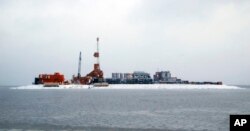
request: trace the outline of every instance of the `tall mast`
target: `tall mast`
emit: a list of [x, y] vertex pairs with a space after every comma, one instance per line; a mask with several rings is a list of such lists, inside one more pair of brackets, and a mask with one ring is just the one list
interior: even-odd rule
[[100, 65], [99, 56], [99, 37], [96, 38], [97, 42], [97, 50], [94, 54], [94, 57], [96, 57], [97, 62], [98, 63], [94, 64], [94, 69], [96, 70], [100, 70], [100, 66], [99, 63]]
[[79, 58], [78, 69], [78, 73], [77, 77], [80, 78], [81, 76], [80, 72], [81, 74], [81, 53], [80, 51]]
[[99, 58], [99, 37], [96, 38], [97, 42], [97, 55], [98, 53], [97, 58], [97, 64], [100, 64], [99, 61], [100, 63]]

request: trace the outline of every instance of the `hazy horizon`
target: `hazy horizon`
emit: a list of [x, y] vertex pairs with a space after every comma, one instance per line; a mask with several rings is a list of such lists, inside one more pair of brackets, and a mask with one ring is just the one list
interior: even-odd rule
[[95, 61], [93, 54], [96, 48], [96, 37], [100, 37], [100, 56], [101, 68], [104, 72], [105, 77], [111, 77], [111, 72], [119, 72], [123, 73], [137, 71], [145, 71], [152, 75], [157, 71], [170, 71], [172, 75], [184, 80], [195, 81], [221, 81], [226, 84], [243, 85], [250, 85], [250, 62], [248, 57], [250, 56], [250, 36], [250, 1], [244, 0], [226, 0], [216, 1], [182, 0], [178, 1], [170, 0], [128, 0], [124, 1], [106, 0], [78, 0], [74, 1], [66, 0], [25, 0], [21, 1], [11, 0], [0, 0], [0, 55], [2, 58], [0, 62], [0, 85], [12, 85], [31, 84], [36, 76], [41, 73], [49, 73], [60, 72], [64, 74], [67, 79], [71, 79], [73, 74], [77, 74], [78, 58], [79, 52], [82, 51], [82, 75], [85, 75], [93, 69], [93, 65]]

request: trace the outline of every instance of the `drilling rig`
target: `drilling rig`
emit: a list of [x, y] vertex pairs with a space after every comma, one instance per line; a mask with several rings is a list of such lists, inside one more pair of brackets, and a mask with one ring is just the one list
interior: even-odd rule
[[99, 39], [97, 36], [97, 50], [94, 54], [94, 56], [96, 59], [96, 63], [94, 65], [94, 70], [93, 70], [88, 74], [86, 75], [92, 77], [92, 82], [95, 83], [99, 83], [104, 81], [103, 78], [103, 72], [100, 68], [100, 64], [99, 55], [100, 57], [99, 48]]
[[108, 84], [104, 82], [103, 72], [100, 68], [100, 64], [99, 55], [100, 57], [99, 48], [99, 39], [98, 37], [96, 38], [97, 44], [97, 49], [95, 53], [94, 52], [94, 56], [96, 59], [96, 63], [94, 64], [94, 68], [91, 72], [86, 75], [87, 76], [81, 77], [80, 71], [81, 73], [81, 51], [79, 57], [78, 69], [78, 73], [77, 77], [73, 76], [72, 83], [77, 84], [92, 84], [97, 83], [97, 86], [108, 86]]

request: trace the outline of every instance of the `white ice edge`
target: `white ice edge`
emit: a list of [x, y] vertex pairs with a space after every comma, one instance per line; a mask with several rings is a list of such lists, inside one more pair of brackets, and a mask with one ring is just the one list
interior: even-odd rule
[[[199, 85], [181, 84], [111, 84], [107, 87], [96, 87], [90, 86], [91, 89], [245, 89], [236, 86], [222, 85]], [[89, 89], [89, 85], [61, 85], [58, 87], [43, 87], [43, 85], [27, 85], [25, 86], [13, 87], [10, 89]]]

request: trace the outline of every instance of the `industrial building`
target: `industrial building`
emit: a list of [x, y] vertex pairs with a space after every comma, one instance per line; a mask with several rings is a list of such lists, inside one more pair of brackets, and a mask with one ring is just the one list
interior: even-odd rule
[[122, 73], [112, 73], [112, 79], [123, 79], [124, 78], [124, 74]]
[[135, 71], [133, 74], [133, 78], [136, 79], [151, 79], [150, 74], [142, 71]]
[[155, 72], [154, 77], [154, 83], [170, 83], [168, 84], [175, 83], [182, 83], [182, 80], [177, 78], [178, 77], [171, 77], [171, 75], [170, 71], [162, 71], [158, 72]]
[[153, 77], [155, 82], [166, 82], [171, 78], [171, 74], [170, 71], [162, 71], [160, 72], [156, 72]]
[[153, 81], [150, 76], [150, 74], [142, 71], [136, 71], [132, 73], [112, 73], [112, 78], [107, 78], [106, 81], [107, 82], [110, 84], [152, 84], [153, 82]]
[[65, 81], [64, 75], [59, 73], [60, 72], [56, 72], [53, 74], [39, 74], [39, 76], [35, 78], [34, 84], [40, 84], [53, 83], [64, 84], [64, 79]]
[[133, 79], [133, 73], [124, 73], [124, 79]]

